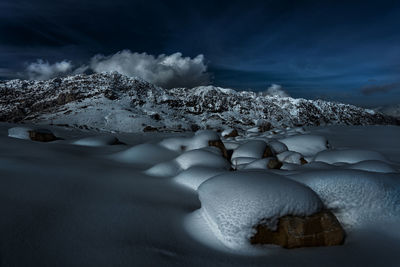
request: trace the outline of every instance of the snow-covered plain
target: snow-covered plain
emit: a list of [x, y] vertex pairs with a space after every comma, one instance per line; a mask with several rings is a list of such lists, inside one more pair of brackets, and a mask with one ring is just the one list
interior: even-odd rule
[[[208, 147], [208, 141], [220, 137], [214, 132], [187, 133], [156, 133], [110, 134], [47, 126], [55, 135], [64, 139], [48, 143], [29, 141], [23, 132], [34, 127], [0, 123], [0, 266], [381, 266], [400, 266], [400, 256], [400, 126], [335, 126], [273, 130], [263, 133], [250, 132], [246, 135], [222, 140], [227, 149], [232, 149], [236, 163], [231, 166], [217, 147]], [[250, 230], [249, 226], [258, 219], [267, 217], [272, 228], [277, 217], [287, 214], [310, 214], [320, 209], [321, 205], [333, 211], [346, 231], [346, 240], [343, 246], [304, 248], [289, 250], [274, 246], [252, 247], [244, 241]], [[266, 143], [270, 144], [275, 157], [288, 158], [280, 170], [270, 170], [265, 167], [269, 159], [262, 157]], [[300, 154], [308, 163], [297, 160]], [[237, 171], [228, 170], [240, 165]], [[121, 142], [114, 145], [115, 137]]]

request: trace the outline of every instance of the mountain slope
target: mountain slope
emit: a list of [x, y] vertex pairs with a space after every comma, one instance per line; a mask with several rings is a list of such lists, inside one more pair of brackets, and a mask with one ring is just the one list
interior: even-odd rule
[[387, 124], [396, 124], [400, 122], [392, 117], [373, 111], [349, 105], [316, 100], [295, 99], [287, 97], [263, 96], [247, 91], [242, 92], [211, 86], [196, 87], [191, 89], [179, 88], [167, 90], [153, 85], [139, 78], [131, 78], [115, 73], [110, 74], [103, 73], [90, 75], [78, 75], [44, 81], [32, 81], [14, 80], [0, 82], [0, 121], [47, 123], [58, 124], [109, 131], [133, 132], [157, 130], [168, 131], [195, 130], [199, 128], [217, 128], [231, 127], [246, 129], [269, 121], [273, 127], [289, 127], [303, 125], [347, 124], [352, 125]]

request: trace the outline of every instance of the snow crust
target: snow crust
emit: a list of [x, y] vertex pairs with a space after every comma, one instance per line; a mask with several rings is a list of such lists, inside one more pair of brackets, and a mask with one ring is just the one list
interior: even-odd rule
[[310, 215], [318, 211], [322, 208], [322, 203], [317, 195], [307, 187], [292, 181], [284, 177], [261, 171], [238, 171], [219, 175], [208, 180], [198, 187], [199, 197], [202, 205], [201, 209], [203, 214], [211, 225], [213, 230], [217, 236], [226, 246], [237, 249], [244, 246], [245, 247], [249, 245], [249, 239], [254, 233], [253, 227], [262, 222], [268, 225], [271, 229], [275, 229], [278, 218], [287, 215], [297, 215], [301, 216]]

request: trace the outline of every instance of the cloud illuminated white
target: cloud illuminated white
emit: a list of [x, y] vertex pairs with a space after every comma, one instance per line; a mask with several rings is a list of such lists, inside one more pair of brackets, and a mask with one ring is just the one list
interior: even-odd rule
[[285, 91], [281, 85], [276, 84], [272, 84], [267, 90], [261, 93], [263, 95], [273, 96], [284, 97], [290, 97], [290, 95]]
[[208, 84], [209, 82], [209, 75], [207, 72], [207, 67], [204, 61], [204, 56], [200, 54], [194, 58], [187, 57], [183, 57], [181, 53], [176, 53], [169, 55], [162, 54], [156, 57], [145, 53], [133, 53], [128, 50], [124, 50], [113, 55], [107, 56], [101, 55], [97, 55], [92, 58], [90, 64], [91, 69], [95, 72], [111, 72], [115, 71], [128, 76], [137, 76], [142, 78], [147, 81], [162, 87], [168, 88], [179, 87], [191, 87]]
[[158, 56], [151, 55], [146, 53], [134, 53], [129, 50], [123, 50], [115, 54], [106, 56], [99, 54], [92, 57], [89, 63], [74, 69], [72, 63], [66, 60], [52, 64], [46, 61], [41, 60], [31, 63], [27, 66], [25, 74], [30, 79], [43, 80], [70, 74], [78, 74], [88, 71], [92, 71], [96, 73], [105, 72], [116, 72], [131, 77], [139, 77], [154, 84], [165, 88], [182, 87], [192, 87], [209, 84], [210, 76], [207, 70], [207, 66], [204, 61], [204, 56], [201, 54], [193, 58], [187, 57], [183, 57], [180, 52], [169, 55], [162, 54]]
[[71, 62], [66, 60], [52, 64], [46, 61], [40, 59], [35, 62], [29, 64], [26, 69], [26, 75], [27, 75], [29, 79], [39, 80], [43, 80], [50, 79], [55, 77], [62, 76], [68, 74], [72, 72], [73, 66]]

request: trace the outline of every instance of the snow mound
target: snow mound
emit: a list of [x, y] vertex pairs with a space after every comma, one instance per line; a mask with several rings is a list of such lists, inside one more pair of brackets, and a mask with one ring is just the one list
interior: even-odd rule
[[348, 169], [352, 169], [368, 171], [372, 172], [389, 173], [394, 173], [398, 171], [392, 167], [388, 164], [384, 162], [375, 160], [368, 160], [366, 161], [362, 161], [355, 164], [349, 166]]
[[275, 140], [272, 141], [267, 144], [271, 147], [271, 148], [274, 153], [277, 154], [284, 152], [288, 150], [288, 147], [283, 143], [279, 141]]
[[99, 147], [104, 146], [117, 144], [118, 143], [118, 139], [116, 137], [108, 135], [103, 135], [105, 136], [93, 136], [80, 139], [72, 142], [72, 144], [76, 145], [94, 147]]
[[142, 163], [147, 164], [151, 164], [153, 165], [161, 162], [170, 160], [178, 156], [178, 153], [175, 152], [158, 145], [154, 144], [142, 144], [135, 146], [126, 150], [111, 155], [111, 158], [117, 161], [128, 163], [136, 163], [140, 164]]
[[216, 132], [207, 130], [200, 130], [195, 133], [195, 134], [196, 135], [191, 138], [186, 138], [182, 137], [178, 138], [171, 138], [165, 139], [159, 143], [162, 146], [168, 149], [175, 151], [188, 151], [202, 148], [210, 146], [209, 145], [209, 141], [221, 140], [219, 136]]
[[232, 155], [232, 159], [237, 158], [245, 157], [248, 158], [254, 158], [258, 159], [262, 157], [268, 145], [266, 142], [259, 140], [253, 140], [245, 143], [241, 145], [235, 150], [234, 151]]
[[227, 246], [234, 249], [244, 248], [249, 246], [249, 239], [254, 233], [254, 226], [262, 222], [272, 229], [276, 229], [277, 222], [280, 217], [287, 215], [296, 215], [301, 216], [310, 215], [318, 211], [322, 208], [322, 203], [318, 196], [311, 190], [307, 187], [284, 177], [263, 171], [239, 171], [219, 175], [212, 178], [201, 184], [198, 190], [199, 194], [199, 198], [202, 204], [201, 211], [216, 236]]
[[341, 163], [348, 163], [352, 164], [357, 163], [362, 161], [371, 160], [386, 161], [385, 157], [379, 153], [374, 151], [357, 149], [346, 149], [342, 150], [333, 150], [323, 151], [319, 153], [314, 157], [314, 161], [319, 161], [324, 162], [330, 164], [343, 162]]
[[159, 163], [146, 171], [145, 173], [149, 175], [158, 176], [172, 176], [177, 175], [180, 171], [189, 169], [190, 167], [199, 166], [207, 167], [212, 168], [218, 168], [223, 170], [227, 170], [231, 167], [228, 161], [224, 158], [216, 153], [201, 149], [197, 149], [186, 152], [182, 154], [172, 161]]
[[173, 180], [179, 184], [183, 185], [192, 189], [197, 190], [200, 185], [207, 180], [219, 174], [224, 171], [218, 168], [212, 168], [199, 166], [195, 166], [188, 169], [182, 172], [173, 178]]
[[266, 158], [260, 159], [254, 161], [250, 163], [245, 165], [243, 169], [268, 169], [268, 164], [271, 159], [274, 159], [270, 157]]
[[327, 139], [325, 137], [317, 135], [295, 135], [282, 139], [278, 140], [283, 143], [287, 146], [288, 150], [295, 151], [305, 156], [313, 156], [319, 152], [325, 150], [329, 147]]
[[286, 151], [277, 155], [278, 160], [285, 163], [298, 164], [302, 164], [301, 160], [302, 158], [304, 159], [302, 154], [298, 153], [299, 152], [290, 151]]
[[306, 171], [296, 174], [287, 176], [308, 186], [319, 195], [325, 206], [333, 211], [343, 225], [349, 228], [359, 225], [371, 223], [375, 223], [381, 220], [400, 220], [400, 179], [399, 175], [375, 173], [357, 170], [321, 170], [319, 171]]
[[14, 127], [9, 129], [8, 130], [8, 136], [14, 138], [30, 140], [29, 134], [29, 130], [30, 131], [34, 130], [32, 128], [24, 127]]

